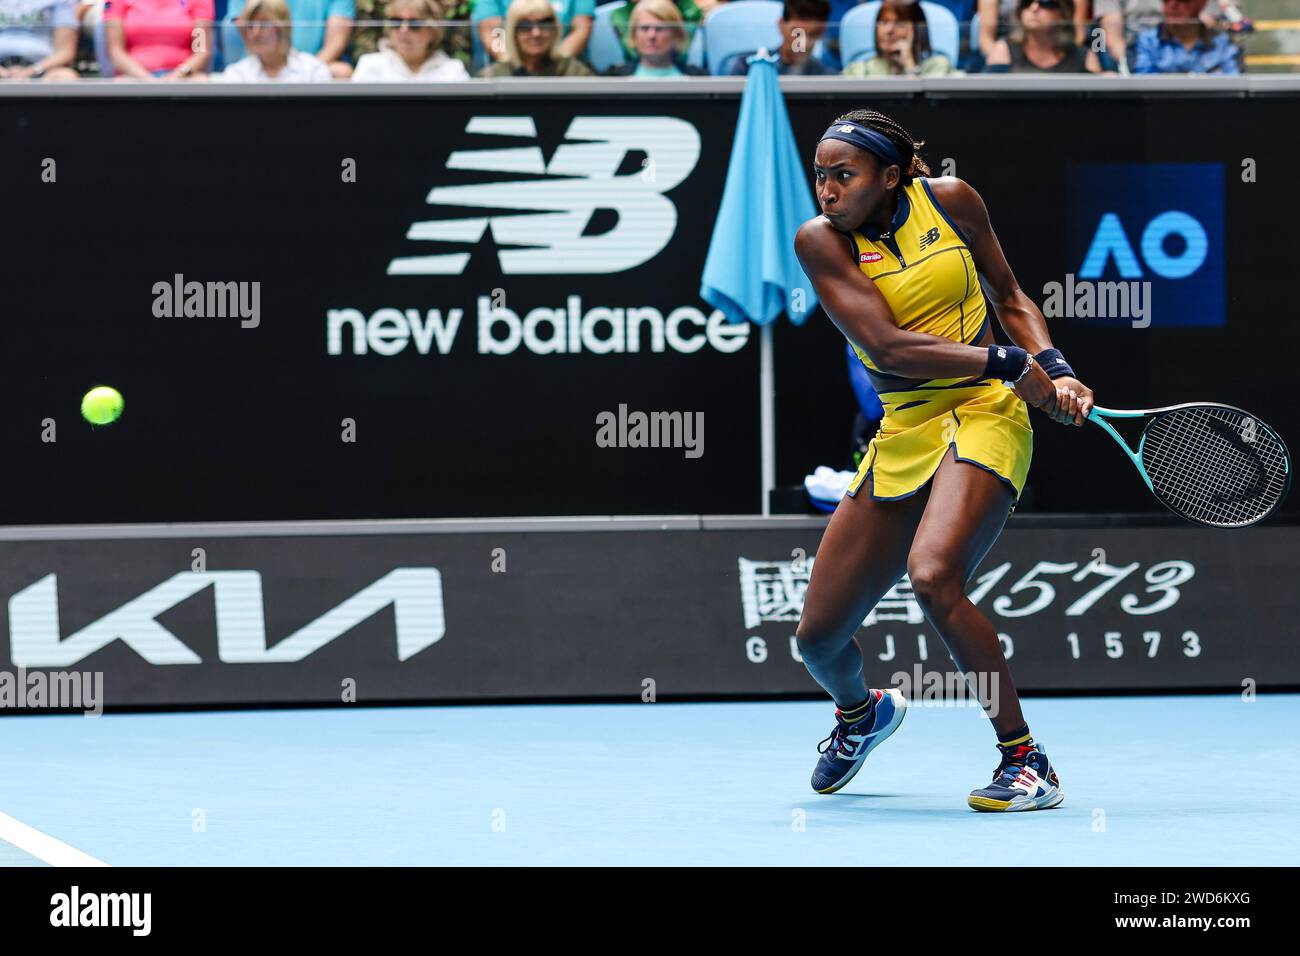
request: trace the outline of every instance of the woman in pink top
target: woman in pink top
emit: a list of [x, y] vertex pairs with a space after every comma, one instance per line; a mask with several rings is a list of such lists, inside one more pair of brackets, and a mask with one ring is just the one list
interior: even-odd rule
[[213, 0], [106, 0], [104, 15], [108, 51], [119, 76], [140, 79], [186, 79], [206, 71], [210, 60], [214, 6]]

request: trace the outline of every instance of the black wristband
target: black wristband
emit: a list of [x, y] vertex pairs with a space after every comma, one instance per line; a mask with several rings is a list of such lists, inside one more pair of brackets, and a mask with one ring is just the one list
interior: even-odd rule
[[1014, 382], [1020, 379], [1025, 372], [1029, 355], [1026, 350], [1015, 346], [1005, 346], [995, 344], [988, 346], [988, 359], [983, 376]]
[[1049, 348], [1035, 355], [1035, 359], [1051, 379], [1068, 376], [1073, 377], [1075, 373], [1058, 348]]

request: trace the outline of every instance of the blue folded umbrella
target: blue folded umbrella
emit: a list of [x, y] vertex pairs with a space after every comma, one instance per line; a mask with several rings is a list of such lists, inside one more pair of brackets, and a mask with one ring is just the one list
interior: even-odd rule
[[795, 143], [776, 68], [777, 56], [753, 56], [743, 95], [723, 195], [703, 273], [700, 296], [734, 322], [752, 321], [766, 326], [785, 311], [796, 326], [802, 324], [817, 306], [817, 298], [795, 255], [793, 241], [798, 227], [818, 213], [808, 184], [806, 168]]

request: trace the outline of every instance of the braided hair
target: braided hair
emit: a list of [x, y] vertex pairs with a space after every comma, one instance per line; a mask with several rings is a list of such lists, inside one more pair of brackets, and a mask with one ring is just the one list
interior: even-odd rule
[[910, 183], [914, 176], [928, 177], [932, 175], [931, 170], [919, 154], [925, 141], [914, 141], [910, 133], [889, 116], [872, 110], [853, 110], [838, 117], [835, 122], [851, 122], [874, 129], [884, 135], [895, 145], [903, 159], [901, 182], [905, 185]]

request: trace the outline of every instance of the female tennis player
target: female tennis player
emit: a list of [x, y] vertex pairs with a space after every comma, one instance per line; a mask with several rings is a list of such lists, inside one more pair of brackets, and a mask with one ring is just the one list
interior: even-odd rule
[[[992, 692], [982, 702], [996, 731], [1001, 760], [990, 784], [971, 793], [967, 804], [980, 811], [1015, 811], [1051, 808], [1064, 800], [1057, 774], [1028, 728], [995, 629], [966, 596], [965, 584], [997, 538], [1023, 489], [1033, 450], [1027, 402], [1060, 423], [1083, 424], [1094, 398], [1051, 343], [1041, 311], [1017, 285], [977, 191], [957, 177], [931, 178], [917, 142], [896, 121], [872, 110], [845, 113], [831, 125], [818, 144], [813, 165], [822, 215], [803, 224], [795, 237], [796, 252], [826, 311], [857, 352], [884, 404], [885, 417], [820, 543], [796, 636], [806, 668], [837, 704], [835, 731], [822, 743], [811, 786], [820, 793], [836, 792], [856, 774], [868, 754], [898, 728], [907, 704], [899, 690], [869, 690], [855, 631], [879, 599], [907, 572], [919, 604], [963, 673], [981, 675]], [[979, 279], [985, 279], [1000, 324], [1016, 346], [996, 345]]]

